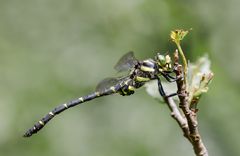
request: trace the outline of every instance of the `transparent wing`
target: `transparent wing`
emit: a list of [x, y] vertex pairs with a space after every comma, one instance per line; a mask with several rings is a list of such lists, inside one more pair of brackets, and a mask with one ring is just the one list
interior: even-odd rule
[[119, 72], [127, 71], [132, 68], [137, 64], [137, 60], [134, 55], [133, 51], [131, 51], [122, 56], [115, 66], [114, 65], [114, 69], [118, 71]]
[[124, 76], [126, 77], [118, 77], [116, 78], [112, 77], [106, 78], [99, 82], [96, 88], [96, 91], [100, 91], [100, 92], [105, 90], [106, 89], [107, 89], [118, 84], [119, 83], [120, 83], [130, 77], [128, 76]]

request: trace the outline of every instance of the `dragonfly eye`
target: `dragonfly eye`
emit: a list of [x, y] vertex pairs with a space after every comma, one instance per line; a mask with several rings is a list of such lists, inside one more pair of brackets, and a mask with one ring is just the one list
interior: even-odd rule
[[162, 55], [159, 53], [157, 53], [156, 59], [158, 64], [162, 67], [164, 67], [166, 65], [167, 61], [164, 55]]

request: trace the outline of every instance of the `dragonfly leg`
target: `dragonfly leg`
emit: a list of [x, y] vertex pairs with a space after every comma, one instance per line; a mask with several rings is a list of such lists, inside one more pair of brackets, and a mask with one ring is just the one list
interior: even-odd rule
[[162, 97], [166, 97], [166, 94], [163, 88], [161, 81], [159, 77], [157, 77], [158, 83], [158, 88], [159, 92]]
[[174, 82], [178, 79], [174, 77], [173, 77], [167, 73], [162, 72], [161, 75], [169, 82]]
[[163, 88], [161, 81], [159, 77], [157, 77], [158, 83], [158, 89], [160, 94], [163, 98], [167, 98], [178, 95], [177, 93], [173, 93], [168, 95], [167, 96]]
[[173, 93], [165, 96], [167, 98], [172, 97], [178, 95], [177, 93]]
[[177, 78], [178, 77], [174, 77], [172, 76], [168, 73], [161, 72], [161, 75], [169, 82], [174, 82], [180, 79], [182, 79], [182, 76]]

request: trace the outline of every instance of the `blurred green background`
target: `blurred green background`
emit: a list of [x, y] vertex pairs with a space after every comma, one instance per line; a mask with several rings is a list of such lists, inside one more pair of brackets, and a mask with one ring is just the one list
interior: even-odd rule
[[125, 97], [117, 95], [100, 98], [69, 110], [57, 117], [41, 131], [29, 139], [22, 138], [23, 133], [55, 106], [93, 91], [97, 83], [105, 77], [116, 75], [113, 67], [120, 57], [130, 50], [134, 51], [137, 58], [142, 59], [153, 57], [156, 52], [167, 52], [171, 54], [175, 47], [169, 40], [169, 31], [178, 28], [193, 29], [184, 41], [183, 47], [189, 59], [193, 61], [205, 53], [209, 54], [215, 76], [207, 95], [203, 96], [199, 106], [199, 118], [200, 130], [210, 155], [219, 156], [235, 156], [240, 155], [240, 124], [239, 120], [240, 100], [239, 88], [240, 84], [239, 64], [240, 56], [240, 41], [239, 28], [240, 24], [239, 11], [240, 1], [235, 0], [223, 1], [215, 1], [203, 0], [199, 1], [181, 0], [164, 0], [160, 1], [146, 0], [124, 0], [120, 1], [106, 0], [67, 0], [0, 0], [0, 156], [7, 156], [67, 156], [155, 156], [164, 155], [193, 156], [193, 151], [191, 145], [183, 136], [176, 122], [170, 117], [168, 108], [164, 105], [160, 104], [146, 93], [144, 89], [139, 89], [133, 96]]

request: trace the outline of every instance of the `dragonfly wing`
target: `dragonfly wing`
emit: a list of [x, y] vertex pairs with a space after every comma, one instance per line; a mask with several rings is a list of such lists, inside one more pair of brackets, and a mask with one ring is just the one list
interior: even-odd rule
[[133, 51], [131, 51], [122, 56], [115, 66], [114, 65], [114, 69], [118, 71], [119, 72], [127, 71], [135, 66], [137, 62], [137, 60], [134, 55]]
[[96, 91], [102, 91], [108, 88], [110, 88], [110, 87], [115, 85], [115, 83], [116, 85], [118, 81], [117, 78], [113, 78], [109, 77], [111, 78], [106, 78], [99, 82], [96, 88]]
[[130, 76], [126, 76], [124, 77], [119, 77], [115, 78], [117, 77], [112, 77], [106, 78], [99, 82], [96, 88], [96, 91], [100, 91], [101, 92], [107, 89], [108, 89], [113, 86], [118, 85], [116, 84], [120, 83], [129, 77]]

